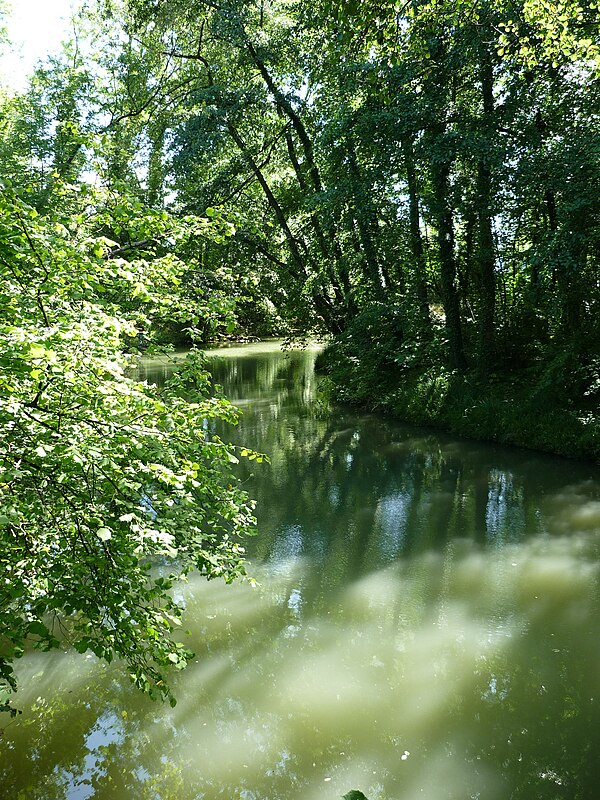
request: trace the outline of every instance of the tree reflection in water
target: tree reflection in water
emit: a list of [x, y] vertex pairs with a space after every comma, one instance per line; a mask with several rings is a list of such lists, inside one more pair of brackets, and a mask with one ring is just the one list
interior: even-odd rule
[[196, 651], [198, 660], [176, 678], [177, 708], [155, 705], [135, 693], [119, 666], [67, 654], [29, 653], [21, 664], [23, 716], [6, 725], [0, 744], [0, 796], [28, 800], [150, 800], [338, 798], [358, 786], [370, 800], [426, 798], [595, 798], [599, 741], [598, 547], [600, 532], [600, 484], [594, 467], [461, 441], [339, 408], [331, 412], [314, 400], [313, 353], [255, 352], [215, 362], [215, 378], [231, 397], [241, 399], [244, 412], [236, 438], [271, 455], [272, 465], [247, 465], [247, 487], [258, 498], [260, 534], [249, 548], [260, 588], [193, 581], [185, 590], [189, 635], [182, 634]]

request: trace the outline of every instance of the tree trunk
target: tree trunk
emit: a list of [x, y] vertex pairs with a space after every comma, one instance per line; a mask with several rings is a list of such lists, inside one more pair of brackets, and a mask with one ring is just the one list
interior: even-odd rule
[[147, 192], [148, 204], [152, 207], [158, 206], [161, 202], [165, 176], [165, 171], [163, 161], [163, 150], [167, 125], [164, 119], [159, 118], [158, 122], [153, 122], [149, 127], [149, 136], [151, 140], [151, 151], [148, 164]]
[[[486, 375], [495, 365], [495, 351], [495, 260], [491, 205], [492, 190], [491, 185], [491, 170], [486, 152], [482, 152], [479, 160], [477, 173], [478, 219], [478, 256], [477, 260], [480, 284], [479, 339], [478, 361], [477, 365], [480, 373]], [[483, 111], [481, 128], [483, 133], [481, 145], [489, 143], [494, 132], [493, 72], [491, 59], [485, 44], [480, 44], [480, 77], [483, 107]]]
[[[297, 241], [290, 229], [283, 211], [268, 183], [246, 144], [233, 124], [228, 122], [227, 127], [230, 134], [252, 170], [258, 181], [285, 237], [296, 269], [292, 271], [293, 276], [303, 284], [309, 279], [308, 271]], [[313, 287], [312, 297], [315, 308], [323, 320], [328, 330], [332, 333], [340, 333], [343, 327], [329, 299], [325, 294]]]
[[436, 221], [443, 305], [445, 314], [445, 323], [449, 345], [450, 362], [453, 368], [462, 371], [466, 370], [466, 361], [462, 333], [459, 301], [456, 286], [456, 266], [454, 252], [453, 216], [449, 196], [449, 185], [450, 163], [432, 158], [431, 177], [433, 193], [433, 208]]
[[428, 337], [431, 333], [431, 321], [429, 309], [426, 266], [420, 225], [419, 199], [412, 141], [408, 135], [402, 135], [401, 144], [406, 170], [409, 198], [410, 249], [414, 261], [415, 285], [421, 323], [423, 330]]
[[347, 148], [356, 220], [364, 261], [366, 266], [365, 275], [373, 290], [375, 299], [381, 302], [385, 302], [387, 298], [382, 279], [382, 274], [378, 257], [376, 240], [373, 231], [374, 226], [373, 221], [377, 219], [376, 211], [370, 199], [369, 193], [365, 191], [355, 148], [351, 133], [347, 136]]
[[[314, 194], [321, 194], [324, 189], [322, 178], [315, 157], [313, 144], [302, 119], [283, 92], [277, 85], [267, 66], [248, 37], [246, 35], [245, 46], [274, 100], [278, 110], [288, 118], [302, 146], [302, 152]], [[312, 220], [314, 226], [317, 219], [315, 230], [319, 239], [320, 248], [324, 254], [329, 249], [324, 236], [325, 232], [331, 243], [331, 255], [327, 257], [330, 263], [335, 265], [334, 273], [338, 284], [343, 289], [345, 310], [352, 314], [355, 310], [351, 295], [351, 288], [347, 272], [345, 268], [343, 254], [339, 241], [335, 223], [331, 215], [325, 210], [323, 227], [315, 214]], [[301, 188], [304, 192], [308, 188], [304, 173], [304, 167], [295, 151], [293, 140], [291, 133], [286, 139], [289, 155]]]

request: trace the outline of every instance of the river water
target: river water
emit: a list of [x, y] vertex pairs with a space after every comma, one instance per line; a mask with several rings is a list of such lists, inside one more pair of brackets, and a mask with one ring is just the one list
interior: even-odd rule
[[[358, 788], [371, 800], [597, 799], [600, 795], [600, 655], [599, 618], [600, 470], [595, 466], [471, 442], [405, 426], [375, 415], [328, 408], [315, 392], [314, 349], [284, 353], [273, 342], [212, 352], [214, 378], [243, 411], [238, 427], [220, 435], [269, 454], [272, 463], [243, 465], [246, 488], [258, 501], [259, 534], [249, 541], [248, 552], [258, 587], [192, 581], [181, 591], [186, 603], [187, 641], [196, 652], [196, 661], [174, 678], [177, 708], [153, 703], [134, 691], [120, 666], [68, 653], [31, 653], [19, 664], [21, 717], [13, 721], [0, 720], [0, 798], [8, 800], [213, 800], [332, 800]], [[156, 380], [173, 367], [155, 361], [145, 366], [149, 379]]]

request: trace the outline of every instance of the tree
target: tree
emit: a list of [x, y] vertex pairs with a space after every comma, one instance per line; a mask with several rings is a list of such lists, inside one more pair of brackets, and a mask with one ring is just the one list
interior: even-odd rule
[[47, 650], [64, 640], [110, 661], [115, 655], [125, 660], [133, 680], [142, 690], [171, 698], [164, 670], [171, 665], [182, 668], [191, 654], [172, 637], [182, 612], [169, 589], [192, 570], [230, 581], [244, 573], [242, 537], [253, 527], [252, 505], [230, 472], [238, 458], [232, 448], [210, 433], [212, 419], [235, 423], [236, 412], [225, 399], [211, 396], [201, 357], [194, 352], [169, 385], [160, 390], [132, 378], [133, 361], [122, 352], [127, 343], [134, 346], [141, 329], [148, 336], [152, 315], [190, 320], [190, 309], [178, 306], [177, 295], [184, 264], [157, 244], [168, 234], [172, 241], [198, 236], [215, 237], [218, 225], [209, 221], [173, 220], [160, 213], [137, 214], [134, 223], [146, 242], [143, 257], [122, 258], [127, 248], [98, 234], [110, 219], [112, 228], [122, 227], [128, 202], [113, 207], [114, 197], [82, 186], [71, 188], [54, 183], [52, 210], [41, 216], [8, 186], [0, 194], [1, 349], [0, 422], [2, 445], [0, 452], [0, 630], [0, 700], [5, 710], [16, 686], [11, 663], [29, 645]]

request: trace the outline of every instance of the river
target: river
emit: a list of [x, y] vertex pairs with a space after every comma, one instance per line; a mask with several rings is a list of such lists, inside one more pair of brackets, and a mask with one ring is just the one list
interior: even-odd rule
[[[600, 469], [592, 465], [468, 441], [406, 426], [376, 415], [329, 407], [319, 396], [313, 368], [316, 349], [282, 352], [275, 342], [212, 351], [213, 377], [243, 412], [238, 427], [218, 434], [270, 455], [271, 464], [240, 464], [247, 491], [257, 499], [258, 535], [248, 541], [248, 556], [258, 587], [192, 580], [180, 593], [186, 604], [185, 641], [196, 651], [196, 660], [174, 678], [177, 707], [154, 703], [137, 693], [120, 666], [69, 653], [29, 653], [19, 664], [21, 717], [6, 721], [0, 744], [0, 798], [8, 800], [288, 800], [333, 800], [356, 788], [372, 800], [597, 799], [600, 791], [600, 662], [599, 611]], [[158, 380], [171, 366], [152, 361], [144, 366], [149, 379]]]

